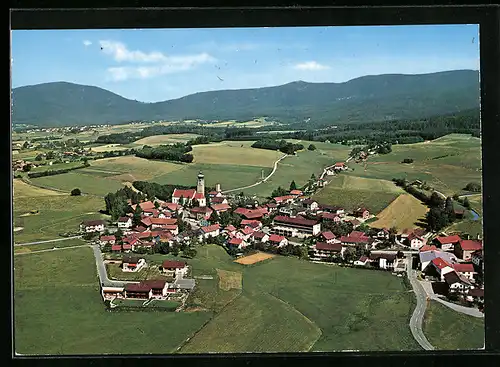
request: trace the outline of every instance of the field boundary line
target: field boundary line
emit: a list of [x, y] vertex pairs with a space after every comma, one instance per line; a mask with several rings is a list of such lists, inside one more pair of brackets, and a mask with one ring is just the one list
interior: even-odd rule
[[311, 345], [305, 350], [303, 351], [307, 352], [310, 351], [317, 342], [321, 337], [323, 334], [321, 328], [311, 320], [289, 303], [285, 301], [271, 293], [267, 293], [267, 294], [284, 304], [291, 308], [291, 309], [303, 317], [306, 321], [308, 323], [313, 326], [313, 327], [319, 331], [319, 335], [317, 339], [313, 341]]

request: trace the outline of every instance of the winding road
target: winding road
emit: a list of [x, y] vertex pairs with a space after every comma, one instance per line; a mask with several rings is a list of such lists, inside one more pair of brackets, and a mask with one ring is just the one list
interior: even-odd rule
[[287, 153], [280, 158], [276, 161], [274, 162], [274, 166], [272, 171], [268, 176], [261, 180], [251, 185], [246, 186], [233, 189], [227, 190], [222, 191], [223, 194], [225, 194], [236, 191], [251, 188], [261, 184], [265, 182], [274, 174], [277, 169], [277, 166], [279, 162], [288, 156]]
[[418, 281], [416, 277], [416, 271], [413, 269], [411, 269], [412, 259], [411, 255], [407, 253], [407, 270], [408, 278], [411, 284], [416, 297], [417, 304], [413, 313], [410, 319], [410, 324], [409, 322], [410, 329], [414, 338], [424, 350], [434, 350], [434, 348], [427, 339], [424, 334], [422, 328], [423, 318], [425, 314], [426, 306], [427, 293], [426, 292]]

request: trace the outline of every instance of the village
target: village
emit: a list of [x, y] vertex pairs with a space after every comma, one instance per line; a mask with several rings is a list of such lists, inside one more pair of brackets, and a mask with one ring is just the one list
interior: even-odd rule
[[[99, 249], [106, 263], [118, 264], [122, 272], [129, 274], [141, 272], [149, 266], [142, 255], [157, 252], [177, 255], [181, 248], [184, 258], [196, 257], [196, 246], [213, 243], [221, 246], [236, 259], [258, 252], [266, 252], [284, 256], [295, 255], [308, 261], [391, 272], [400, 278], [413, 272], [427, 294], [427, 300], [434, 298], [450, 304], [466, 305], [482, 312], [484, 308], [483, 266], [483, 244], [479, 237], [474, 239], [440, 233], [432, 233], [420, 228], [397, 231], [393, 228], [371, 228], [365, 222], [374, 216], [364, 207], [348, 212], [342, 208], [319, 203], [301, 190], [290, 190], [287, 195], [276, 197], [263, 204], [258, 203], [236, 206], [233, 196], [225, 195], [218, 183], [215, 190], [206, 192], [204, 173], [198, 172], [196, 189], [174, 189], [170, 202], [154, 199], [134, 204], [129, 200], [130, 211], [111, 225], [104, 220], [89, 220], [81, 223], [80, 230]], [[104, 300], [131, 299], [143, 300], [145, 304], [153, 300], [185, 300], [196, 286], [196, 280], [190, 277], [190, 266], [187, 261], [164, 259], [151, 278], [139, 281], [111, 281], [106, 274], [101, 276], [101, 293]], [[325, 169], [324, 175], [334, 175], [346, 169], [346, 163], [337, 163]], [[231, 218], [230, 224], [221, 225], [221, 215]], [[316, 184], [320, 185], [324, 181], [322, 176]]]

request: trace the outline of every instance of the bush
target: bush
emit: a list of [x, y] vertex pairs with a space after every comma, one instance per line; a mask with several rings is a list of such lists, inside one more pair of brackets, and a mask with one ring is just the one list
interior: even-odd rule
[[80, 196], [81, 194], [81, 190], [78, 188], [76, 188], [71, 191], [71, 196]]
[[402, 162], [402, 163], [409, 164], [413, 163], [414, 161], [413, 159], [409, 158], [405, 158]]
[[464, 189], [465, 190], [473, 192], [481, 192], [481, 185], [477, 183], [471, 182], [467, 184]]

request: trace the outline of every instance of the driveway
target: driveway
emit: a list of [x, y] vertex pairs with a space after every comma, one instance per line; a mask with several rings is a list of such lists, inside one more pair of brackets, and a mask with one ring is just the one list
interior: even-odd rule
[[417, 300], [417, 304], [413, 313], [410, 319], [410, 324], [409, 322], [410, 329], [414, 338], [424, 350], [434, 350], [434, 348], [427, 339], [424, 334], [422, 328], [423, 318], [425, 314], [426, 306], [426, 298], [427, 296], [425, 291], [417, 280], [416, 275], [416, 271], [411, 268], [412, 261], [411, 257], [408, 253], [407, 258], [407, 270], [408, 278], [411, 284]]
[[102, 254], [100, 250], [99, 245], [92, 245], [92, 247], [94, 254], [99, 277], [101, 286], [112, 287], [122, 287], [126, 284], [131, 283], [137, 283], [139, 282], [125, 281], [117, 281], [108, 279], [106, 268], [103, 259]]

